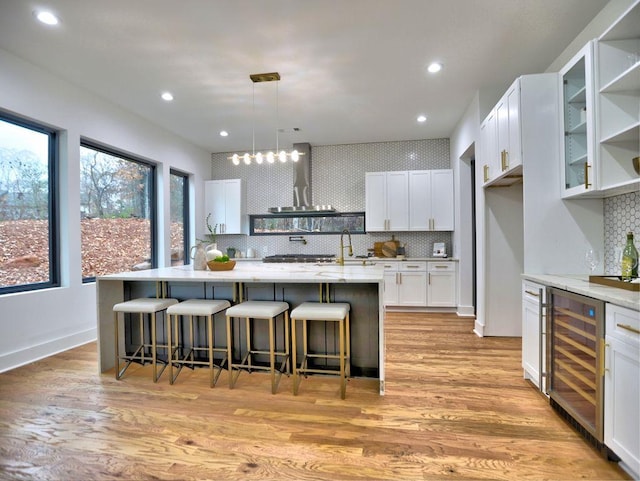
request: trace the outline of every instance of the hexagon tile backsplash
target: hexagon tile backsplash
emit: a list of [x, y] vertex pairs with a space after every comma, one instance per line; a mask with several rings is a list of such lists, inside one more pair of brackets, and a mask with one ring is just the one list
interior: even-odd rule
[[605, 246], [604, 259], [604, 273], [611, 275], [620, 274], [620, 269], [618, 257], [619, 253], [626, 243], [626, 236], [628, 232], [633, 232], [636, 247], [640, 246], [640, 215], [638, 211], [638, 205], [640, 201], [638, 192], [630, 193], [604, 199], [604, 242]]

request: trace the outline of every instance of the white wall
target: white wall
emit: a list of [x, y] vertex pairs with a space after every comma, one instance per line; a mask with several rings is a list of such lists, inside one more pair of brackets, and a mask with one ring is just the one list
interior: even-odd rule
[[161, 255], [157, 265], [170, 265], [169, 230], [164, 227], [169, 225], [169, 179], [170, 167], [190, 174], [191, 190], [191, 225], [195, 225], [196, 219], [202, 219], [202, 203], [203, 181], [210, 178], [210, 154], [149, 122], [72, 85], [0, 49], [0, 108], [61, 130], [60, 159], [61, 268], [62, 272], [62, 287], [0, 296], [0, 372], [91, 340], [96, 339], [96, 307], [95, 284], [82, 284], [81, 271], [80, 196], [79, 143], [82, 136], [153, 162], [157, 165], [158, 197], [158, 236]]
[[462, 316], [474, 316], [473, 289], [473, 248], [472, 239], [474, 234], [472, 230], [471, 168], [470, 160], [475, 159], [476, 147], [476, 140], [479, 134], [480, 116], [480, 96], [477, 92], [462, 118], [456, 127], [450, 141], [451, 165], [454, 172], [454, 191], [458, 194], [455, 201], [455, 222], [453, 238], [453, 256], [459, 258], [458, 271], [458, 314]]

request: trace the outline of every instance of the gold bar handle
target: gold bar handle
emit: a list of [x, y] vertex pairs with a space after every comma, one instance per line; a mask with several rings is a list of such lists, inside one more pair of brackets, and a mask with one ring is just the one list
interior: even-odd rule
[[627, 324], [623, 324], [617, 323], [616, 326], [634, 333], [639, 334], [640, 334], [640, 330], [637, 329]]
[[502, 150], [504, 151], [501, 151], [501, 169], [503, 172], [508, 169], [508, 163], [507, 158], [508, 154], [506, 150]]
[[535, 297], [540, 297], [539, 294], [528, 290], [525, 290], [525, 293]]
[[484, 182], [487, 182], [489, 179], [489, 167], [486, 163], [483, 167], [483, 172]]
[[610, 345], [606, 343], [604, 338], [601, 338], [600, 341], [601, 350], [600, 353], [600, 365], [601, 367], [600, 372], [603, 377], [608, 370], [606, 367], [605, 356], [606, 347]]
[[589, 186], [590, 188], [592, 184], [589, 181], [589, 171], [590, 165], [586, 162], [585, 161], [584, 168], [584, 176], [585, 180], [584, 185], [585, 189], [589, 189]]

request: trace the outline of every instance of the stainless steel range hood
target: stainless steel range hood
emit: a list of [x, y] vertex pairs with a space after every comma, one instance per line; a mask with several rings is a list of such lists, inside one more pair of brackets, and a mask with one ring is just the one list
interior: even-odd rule
[[299, 160], [295, 164], [295, 170], [293, 188], [293, 205], [280, 207], [270, 207], [267, 212], [274, 213], [320, 212], [336, 212], [332, 205], [311, 205], [312, 196], [311, 185], [311, 147], [309, 143], [295, 143], [292, 147], [302, 154]]

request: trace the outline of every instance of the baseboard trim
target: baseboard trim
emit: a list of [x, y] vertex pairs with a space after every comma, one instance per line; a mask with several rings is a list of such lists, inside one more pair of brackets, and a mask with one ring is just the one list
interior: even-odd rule
[[39, 360], [96, 340], [97, 338], [97, 327], [86, 330], [23, 349], [0, 355], [0, 373], [8, 371], [31, 363]]
[[457, 311], [457, 315], [460, 317], [475, 317], [475, 310], [474, 306], [458, 306]]

